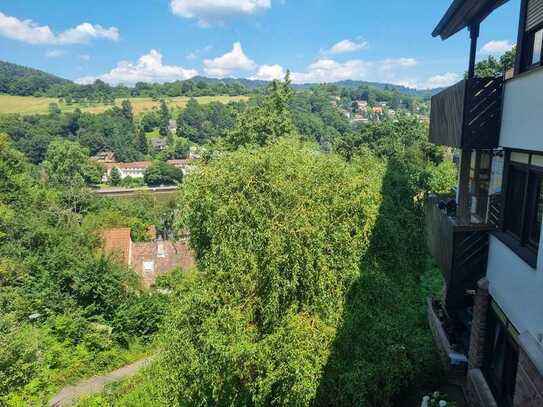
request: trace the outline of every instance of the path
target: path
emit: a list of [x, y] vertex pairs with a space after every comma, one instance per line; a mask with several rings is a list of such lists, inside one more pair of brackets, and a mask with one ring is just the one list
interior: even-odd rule
[[75, 385], [66, 386], [55, 396], [50, 400], [48, 405], [52, 407], [59, 407], [70, 406], [76, 401], [83, 396], [99, 393], [103, 391], [106, 385], [125, 379], [134, 375], [143, 367], [147, 365], [150, 362], [151, 358], [145, 358], [140, 360], [109, 373], [105, 375], [93, 377], [80, 382]]

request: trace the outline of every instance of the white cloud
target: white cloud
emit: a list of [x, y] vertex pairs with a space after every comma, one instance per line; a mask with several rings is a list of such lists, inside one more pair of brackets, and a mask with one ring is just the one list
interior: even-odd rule
[[144, 55], [135, 63], [128, 61], [120, 61], [117, 66], [108, 73], [94, 77], [85, 77], [81, 78], [76, 82], [86, 84], [91, 83], [98, 79], [111, 84], [134, 84], [138, 82], [161, 83], [170, 81], [190, 79], [199, 73], [193, 69], [187, 69], [177, 66], [163, 65], [162, 60], [162, 56], [157, 50], [151, 50], [148, 54]]
[[498, 41], [496, 40], [492, 40], [487, 43], [481, 48], [480, 52], [486, 54], [501, 54], [506, 52], [512, 49], [516, 45], [507, 40], [502, 40]]
[[219, 57], [212, 59], [204, 59], [204, 70], [207, 75], [220, 78], [228, 76], [233, 74], [237, 71], [253, 71], [257, 66], [254, 61], [246, 56], [239, 41], [234, 43], [231, 51]]
[[64, 51], [57, 49], [53, 49], [51, 50], [47, 50], [45, 54], [46, 57], [49, 58], [57, 58], [61, 57], [65, 54]]
[[333, 82], [342, 80], [353, 79], [353, 80], [366, 78], [372, 66], [372, 63], [361, 60], [352, 60], [342, 63], [340, 63], [334, 60], [325, 58], [317, 61], [309, 66], [306, 72], [292, 72], [292, 79], [294, 83], [309, 83], [313, 82], [317, 83], [324, 82]]
[[262, 10], [271, 9], [271, 0], [170, 0], [170, 6], [173, 13], [185, 18], [198, 18], [201, 26], [207, 26], [209, 19], [215, 19], [227, 16], [236, 15], [250, 15]]
[[341, 41], [340, 41], [332, 46], [326, 53], [333, 54], [338, 54], [349, 53], [368, 48], [368, 42], [363, 40], [354, 40], [346, 39]]
[[460, 75], [455, 73], [449, 72], [447, 73], [433, 76], [422, 82], [418, 82], [416, 87], [420, 89], [430, 89], [450, 86], [457, 82], [461, 79]]
[[328, 82], [332, 82], [351, 79], [354, 80], [365, 80], [392, 83], [397, 83], [401, 79], [396, 78], [399, 72], [413, 67], [417, 65], [417, 61], [413, 58], [386, 59], [381, 61], [367, 61], [359, 59], [350, 60], [345, 62], [339, 62], [333, 59], [324, 57], [309, 66], [305, 72], [296, 72], [292, 73], [292, 78], [295, 83]]
[[286, 72], [282, 66], [276, 64], [274, 65], [260, 65], [256, 73], [249, 79], [256, 80], [262, 80], [266, 81], [279, 80], [285, 78]]
[[388, 70], [400, 67], [403, 68], [409, 68], [413, 67], [417, 65], [417, 60], [413, 58], [399, 58], [393, 59], [389, 58], [382, 61], [382, 65], [384, 69]]
[[57, 38], [58, 43], [63, 44], [73, 44], [86, 43], [93, 39], [98, 39], [101, 38], [116, 41], [120, 38], [119, 30], [115, 27], [105, 28], [100, 25], [93, 25], [89, 23], [82, 23], [76, 27], [67, 30], [59, 34]]
[[18, 18], [6, 15], [0, 12], [0, 35], [7, 38], [20, 41], [31, 44], [54, 44], [58, 45], [82, 43], [86, 43], [93, 39], [97, 39], [102, 38], [116, 41], [120, 37], [119, 31], [116, 27], [105, 28], [99, 25], [93, 25], [89, 23], [83, 23], [75, 27], [62, 32], [57, 35], [53, 33], [49, 26], [40, 26], [31, 20], [19, 20]]
[[79, 58], [84, 61], [90, 61], [91, 57], [90, 55], [86, 54], [83, 54], [79, 55]]

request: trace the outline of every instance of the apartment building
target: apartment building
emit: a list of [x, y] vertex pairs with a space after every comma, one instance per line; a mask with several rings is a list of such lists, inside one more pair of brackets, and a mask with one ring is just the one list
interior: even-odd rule
[[463, 386], [469, 404], [473, 407], [543, 407], [543, 263], [541, 231], [543, 212], [543, 60], [543, 0], [521, 0], [520, 19], [510, 23], [518, 26], [517, 55], [514, 70], [500, 77], [480, 78], [475, 75], [478, 32], [484, 29], [484, 20], [508, 0], [454, 0], [432, 34], [445, 40], [467, 29], [471, 39], [468, 77], [433, 97], [429, 138], [432, 143], [456, 148], [460, 155], [459, 174], [456, 196], [432, 196], [426, 206], [426, 225], [430, 250], [443, 274], [446, 288], [442, 298], [428, 300], [428, 312], [435, 339], [451, 380]]

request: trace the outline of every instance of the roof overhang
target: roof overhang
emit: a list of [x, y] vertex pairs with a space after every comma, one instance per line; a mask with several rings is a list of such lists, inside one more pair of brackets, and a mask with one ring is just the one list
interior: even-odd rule
[[450, 7], [432, 33], [434, 37], [440, 36], [444, 40], [445, 40], [467, 27], [471, 25], [482, 21], [497, 8], [501, 6], [509, 0], [454, 0]]

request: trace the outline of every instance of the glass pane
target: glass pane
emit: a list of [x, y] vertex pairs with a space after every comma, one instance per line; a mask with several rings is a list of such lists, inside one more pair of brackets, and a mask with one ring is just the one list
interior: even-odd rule
[[543, 167], [543, 156], [539, 155], [532, 155], [532, 160], [531, 164], [535, 166], [538, 166]]
[[512, 152], [511, 155], [511, 161], [527, 164], [529, 163], [529, 154], [516, 152]]
[[535, 33], [534, 38], [533, 50], [531, 63], [534, 64], [539, 64], [541, 60], [541, 56], [543, 40], [543, 30], [540, 30]]
[[480, 166], [481, 170], [489, 170], [491, 165], [491, 154], [487, 152], [483, 152], [481, 153]]
[[514, 167], [510, 167], [509, 172], [508, 185], [505, 220], [505, 228], [520, 238], [521, 232], [521, 222], [526, 182], [526, 173]]
[[534, 187], [536, 190], [534, 195], [536, 200], [534, 203], [535, 206], [534, 211], [534, 216], [531, 223], [530, 228], [530, 240], [535, 244], [539, 243], [540, 237], [541, 228], [541, 224], [543, 216], [543, 178], [537, 176], [536, 180], [534, 183]]

